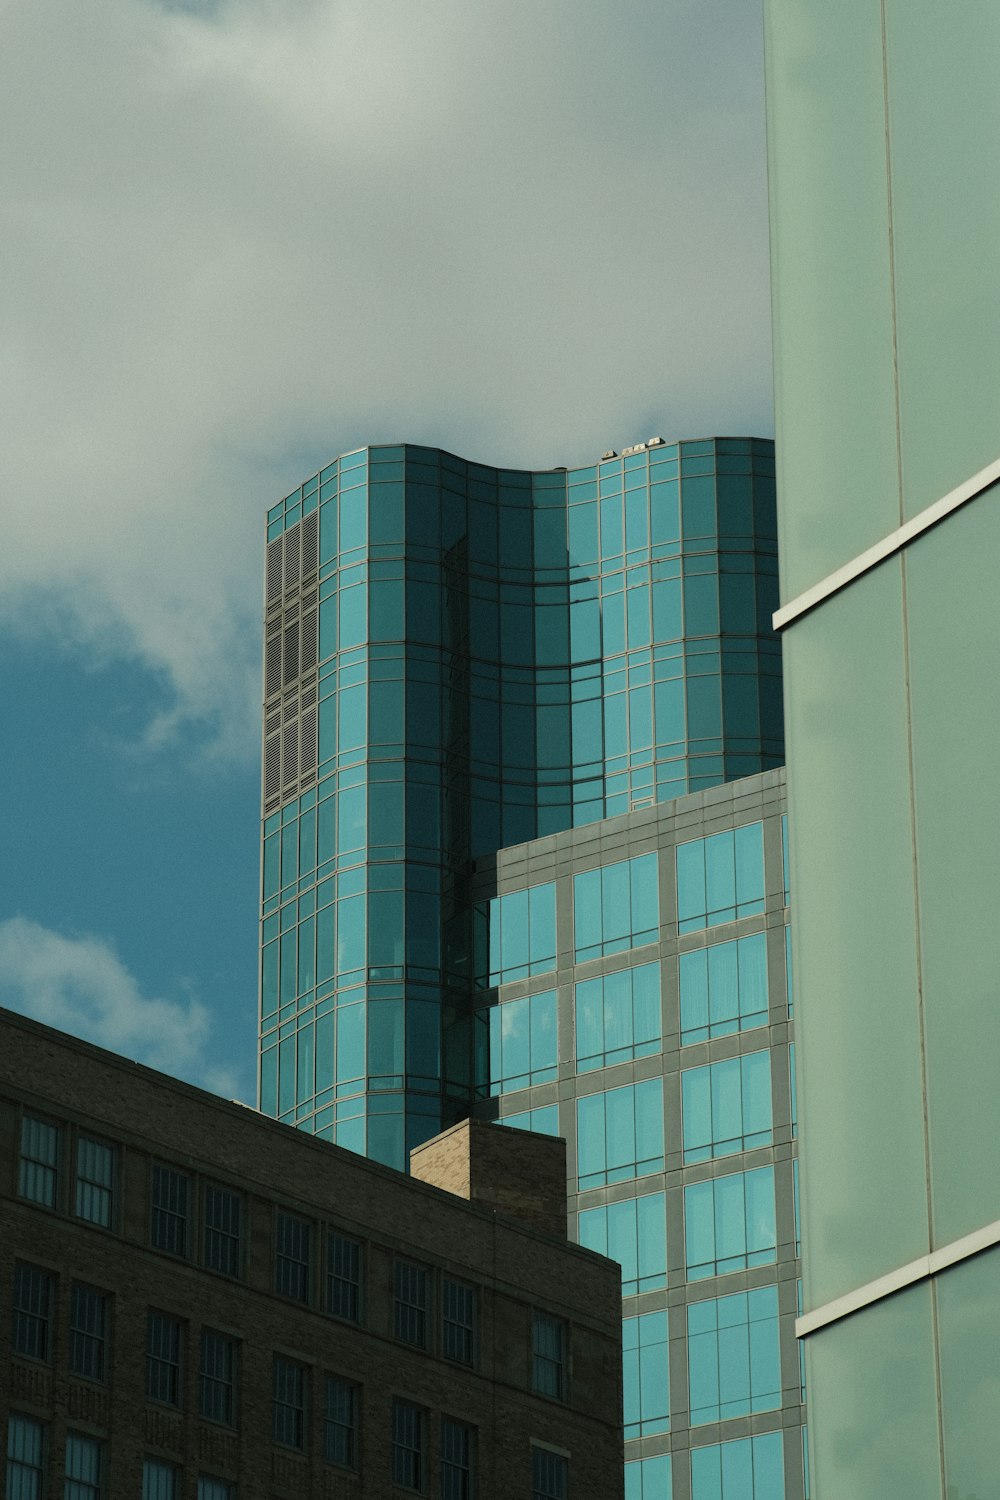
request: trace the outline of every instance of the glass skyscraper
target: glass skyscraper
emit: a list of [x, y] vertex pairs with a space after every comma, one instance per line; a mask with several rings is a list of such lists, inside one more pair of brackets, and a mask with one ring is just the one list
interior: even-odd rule
[[784, 641], [802, 1124], [803, 1332], [810, 1394], [810, 1445], [816, 1495], [844, 1500], [990, 1500], [1000, 1485], [997, 1349], [1000, 1345], [1000, 1206], [996, 894], [1000, 887], [996, 672], [1000, 648], [995, 576], [1000, 547], [1000, 280], [996, 272], [1000, 225], [1000, 97], [996, 85], [1000, 8], [991, 0], [945, 5], [933, 0], [767, 0], [768, 107]]
[[755, 438], [666, 443], [655, 439], [576, 471], [503, 472], [420, 447], [371, 448], [341, 457], [274, 508], [268, 518], [265, 648], [261, 1103], [267, 1113], [400, 1167], [411, 1147], [467, 1113], [567, 1138], [572, 1233], [623, 1263], [627, 1500], [803, 1500], [804, 1394], [794, 1324], [798, 1306], [798, 1231], [780, 647], [770, 622], [777, 600], [773, 444]]
[[497, 966], [534, 968], [553, 950], [555, 912], [539, 903], [488, 932], [469, 895], [473, 862], [513, 845], [774, 767], [783, 762], [780, 648], [769, 623], [776, 596], [773, 446], [759, 439], [720, 439], [676, 444], [654, 442], [580, 470], [533, 473], [486, 468], [438, 451], [408, 446], [365, 449], [336, 460], [269, 512], [266, 585], [261, 1024], [261, 1102], [266, 1111], [399, 1167], [410, 1148], [467, 1112], [484, 1074], [473, 1021], [475, 993]]

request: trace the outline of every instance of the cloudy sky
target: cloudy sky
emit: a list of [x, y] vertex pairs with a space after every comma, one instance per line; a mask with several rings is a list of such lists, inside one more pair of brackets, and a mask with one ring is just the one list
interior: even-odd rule
[[3, 221], [0, 608], [4, 829], [0, 879], [0, 1002], [225, 1093], [254, 1098], [260, 569], [265, 508], [331, 456], [370, 441], [425, 441], [488, 462], [530, 467], [587, 463], [603, 449], [648, 437], [772, 431], [760, 0], [140, 0], [6, 0], [0, 12], [0, 199]]

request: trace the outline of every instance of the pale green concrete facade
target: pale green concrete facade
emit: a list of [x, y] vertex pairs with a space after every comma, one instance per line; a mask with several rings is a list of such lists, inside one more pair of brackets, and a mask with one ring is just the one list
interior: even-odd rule
[[[1000, 490], [995, 483], [786, 624], [784, 646], [797, 1005], [804, 1308], [819, 1326], [806, 1339], [813, 1495], [860, 1500], [989, 1500], [1000, 1476], [1000, 1248], [957, 1247], [951, 1268], [915, 1267], [889, 1295], [869, 1285], [1000, 1221], [999, 1096], [1000, 992], [995, 954], [1000, 866], [1000, 721], [995, 683], [1000, 644], [995, 575], [1000, 548]], [[994, 72], [1000, 51], [1000, 9], [993, 0], [767, 0], [767, 58], [782, 604], [788, 605], [1000, 458], [1000, 101]], [[854, 1294], [863, 1305], [846, 1317], [833, 1303]]]

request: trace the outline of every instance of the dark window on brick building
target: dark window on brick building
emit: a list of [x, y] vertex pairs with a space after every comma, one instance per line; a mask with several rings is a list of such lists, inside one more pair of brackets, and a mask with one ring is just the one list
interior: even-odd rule
[[476, 1323], [476, 1289], [462, 1283], [445, 1278], [442, 1287], [442, 1353], [445, 1358], [464, 1365], [472, 1366], [475, 1358]]
[[421, 1408], [395, 1398], [392, 1410], [392, 1476], [394, 1482], [402, 1487], [419, 1492], [423, 1490], [425, 1462], [424, 1455], [424, 1414]]
[[75, 1214], [79, 1219], [110, 1229], [112, 1222], [115, 1166], [115, 1149], [109, 1145], [82, 1135], [77, 1139], [77, 1164], [75, 1194]]
[[181, 1339], [182, 1333], [180, 1322], [164, 1313], [149, 1311], [147, 1321], [146, 1394], [148, 1398], [173, 1406], [178, 1406], [180, 1402]]
[[99, 1382], [106, 1381], [109, 1298], [107, 1294], [84, 1285], [73, 1284], [71, 1300], [69, 1358], [69, 1368], [74, 1374]]
[[239, 1195], [220, 1187], [207, 1185], [204, 1192], [203, 1259], [205, 1267], [235, 1277], [241, 1274], [242, 1203]]
[[441, 1500], [472, 1500], [473, 1494], [474, 1435], [473, 1428], [443, 1416], [441, 1423]]
[[565, 1397], [565, 1372], [566, 1326], [562, 1320], [537, 1311], [533, 1314], [533, 1390], [560, 1399]]
[[58, 1182], [59, 1134], [58, 1126], [26, 1114], [22, 1119], [19, 1170], [19, 1194], [23, 1199], [51, 1208], [55, 1208]]
[[358, 1242], [335, 1231], [330, 1231], [328, 1239], [327, 1290], [327, 1309], [332, 1315], [353, 1322], [360, 1320], [361, 1268], [361, 1246]]
[[199, 1400], [200, 1414], [208, 1420], [229, 1427], [235, 1426], [236, 1342], [221, 1333], [204, 1328], [201, 1335]]
[[568, 1488], [568, 1459], [564, 1456], [542, 1448], [532, 1447], [532, 1500], [567, 1500]]
[[325, 1410], [324, 1455], [329, 1462], [353, 1469], [357, 1465], [359, 1401], [359, 1389], [356, 1384], [336, 1376], [327, 1376], [325, 1383]]
[[154, 1164], [152, 1171], [151, 1243], [156, 1248], [181, 1257], [187, 1256], [190, 1192], [189, 1177], [163, 1165]]
[[422, 1348], [426, 1347], [427, 1335], [427, 1286], [428, 1276], [425, 1268], [408, 1262], [397, 1261], [395, 1267], [395, 1290], [394, 1329], [396, 1338], [403, 1342]]
[[305, 1431], [307, 1371], [302, 1365], [276, 1355], [273, 1364], [273, 1439], [275, 1443], [292, 1448], [300, 1449], [304, 1447]]
[[301, 1302], [308, 1302], [310, 1291], [310, 1226], [307, 1222], [287, 1214], [279, 1212], [276, 1217], [276, 1239], [275, 1288], [278, 1293]]
[[50, 1329], [52, 1304], [54, 1299], [54, 1279], [47, 1271], [20, 1262], [15, 1266], [12, 1342], [13, 1352], [45, 1362], [50, 1358]]

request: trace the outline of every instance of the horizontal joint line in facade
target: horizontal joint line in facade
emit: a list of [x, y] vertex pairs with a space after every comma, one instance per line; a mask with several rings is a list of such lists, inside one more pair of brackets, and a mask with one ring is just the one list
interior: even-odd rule
[[953, 512], [986, 491], [1000, 479], [1000, 460], [999, 458], [874, 545], [775, 612], [772, 623], [775, 630], [780, 631], [904, 547]]
[[946, 1269], [1000, 1243], [1000, 1219], [937, 1250], [916, 1259], [798, 1318], [795, 1325], [796, 1337], [802, 1338], [898, 1291], [928, 1279]]

